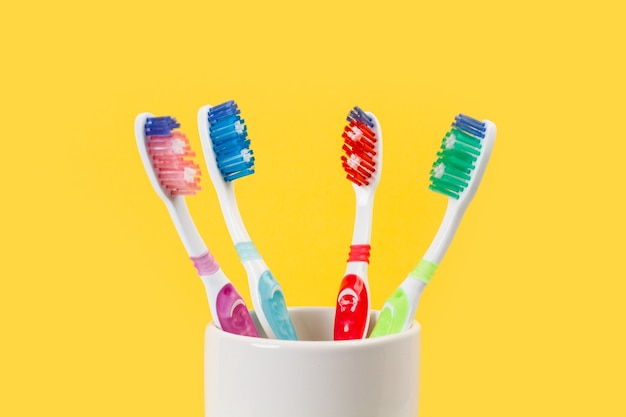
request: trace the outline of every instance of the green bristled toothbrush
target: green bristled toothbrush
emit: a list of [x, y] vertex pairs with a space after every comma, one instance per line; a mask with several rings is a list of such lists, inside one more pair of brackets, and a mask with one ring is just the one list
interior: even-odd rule
[[460, 113], [455, 119], [450, 130], [445, 136], [430, 174], [430, 189], [448, 197], [448, 206], [435, 238], [422, 259], [392, 295], [386, 301], [370, 337], [378, 337], [402, 332], [410, 327], [413, 321], [420, 297], [425, 287], [429, 283], [445, 254], [457, 230], [463, 216], [478, 188], [489, 160], [496, 137], [496, 125], [488, 120], [479, 121]]

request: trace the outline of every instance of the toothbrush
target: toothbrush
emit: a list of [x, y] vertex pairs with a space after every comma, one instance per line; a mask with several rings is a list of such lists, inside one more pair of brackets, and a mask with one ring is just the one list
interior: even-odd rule
[[297, 340], [297, 336], [286, 306], [284, 295], [281, 287], [270, 271], [248, 235], [238, 208], [234, 190], [234, 180], [254, 173], [254, 158], [247, 132], [245, 122], [240, 116], [240, 111], [236, 103], [232, 100], [213, 107], [207, 104], [198, 110], [198, 126], [208, 171], [218, 196], [224, 219], [239, 257], [247, 273], [252, 302], [259, 322], [268, 337], [287, 340]]
[[442, 260], [458, 228], [464, 214], [478, 188], [489, 160], [496, 137], [496, 125], [488, 120], [479, 121], [460, 113], [455, 119], [449, 132], [446, 133], [430, 174], [430, 189], [448, 197], [448, 205], [438, 232], [423, 258], [385, 303], [370, 337], [377, 337], [402, 332], [411, 326], [422, 292], [431, 279]]
[[354, 107], [347, 117], [348, 124], [344, 129], [343, 136], [344, 140], [343, 151], [347, 154], [341, 157], [348, 179], [352, 182], [356, 197], [356, 210], [353, 234], [346, 271], [339, 289], [336, 305], [334, 328], [334, 340], [363, 339], [368, 329], [371, 305], [367, 272], [369, 263], [371, 231], [374, 196], [382, 172], [382, 133], [377, 118], [371, 112], [365, 112], [358, 107]]
[[156, 117], [149, 113], [140, 113], [135, 120], [135, 135], [142, 162], [154, 189], [167, 207], [182, 242], [204, 284], [209, 304], [216, 326], [227, 332], [241, 335], [258, 337], [258, 333], [244, 301], [235, 288], [225, 275], [202, 240], [187, 208], [185, 196], [194, 195], [200, 190], [200, 169], [191, 159], [195, 156], [184, 133], [176, 130], [180, 125], [172, 116]]

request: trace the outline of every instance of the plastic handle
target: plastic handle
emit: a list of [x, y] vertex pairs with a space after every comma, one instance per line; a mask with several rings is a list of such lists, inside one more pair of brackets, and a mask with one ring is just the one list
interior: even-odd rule
[[364, 337], [367, 329], [369, 314], [369, 300], [366, 281], [354, 274], [346, 274], [341, 283], [338, 297], [336, 307], [334, 329], [334, 340], [342, 340], [359, 339]]
[[258, 337], [258, 333], [244, 301], [233, 285], [229, 283], [222, 288], [219, 292], [216, 299], [216, 313], [222, 330], [231, 333], [247, 336]]
[[280, 286], [269, 270], [262, 273], [259, 282], [259, 295], [263, 312], [276, 338], [283, 340], [297, 340], [296, 332], [288, 312], [283, 292]]
[[370, 335], [370, 338], [378, 337], [402, 332], [406, 329], [412, 318], [410, 314], [410, 303], [407, 295], [403, 288], [399, 287], [389, 298], [385, 303], [375, 326]]
[[402, 332], [409, 328], [413, 321], [421, 295], [424, 289], [437, 269], [438, 265], [423, 259], [420, 262], [390, 297], [386, 301], [383, 306], [381, 313], [370, 335], [370, 338], [378, 337]]
[[223, 330], [230, 333], [247, 336], [258, 337], [258, 333], [244, 300], [233, 285], [225, 275], [211, 253], [207, 250], [203, 255], [190, 258], [196, 268], [197, 272], [204, 284], [211, 310], [214, 316], [216, 325]]

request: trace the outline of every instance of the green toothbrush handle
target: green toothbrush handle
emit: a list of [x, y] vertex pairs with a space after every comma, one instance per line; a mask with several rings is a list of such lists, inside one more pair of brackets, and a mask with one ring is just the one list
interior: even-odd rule
[[436, 263], [422, 259], [418, 265], [409, 274], [403, 282], [387, 300], [384, 305], [376, 324], [369, 337], [373, 338], [388, 335], [399, 333], [409, 328], [412, 323], [422, 291], [429, 282], [438, 266]]

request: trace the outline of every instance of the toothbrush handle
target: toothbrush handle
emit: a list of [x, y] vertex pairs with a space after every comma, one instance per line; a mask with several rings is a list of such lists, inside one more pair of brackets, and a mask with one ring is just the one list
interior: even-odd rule
[[369, 261], [369, 257], [370, 245], [352, 245], [348, 262], [347, 270], [341, 282], [337, 299], [334, 326], [334, 340], [341, 340], [360, 339], [365, 337], [369, 325], [370, 307], [370, 301], [367, 274], [367, 269]]
[[412, 325], [413, 321], [421, 295], [426, 285], [428, 284], [438, 265], [423, 258], [420, 262], [390, 297], [385, 301], [379, 317], [370, 335], [371, 338], [399, 333], [408, 329]]
[[222, 330], [227, 332], [246, 336], [259, 337], [258, 333], [248, 309], [242, 297], [237, 291], [231, 282], [221, 288], [216, 298], [216, 311]]
[[204, 284], [211, 311], [212, 311], [216, 325], [224, 331], [235, 334], [254, 337], [258, 337], [258, 333], [245, 302], [234, 286], [228, 279], [219, 266], [209, 251], [197, 257], [190, 257], [200, 277]]
[[240, 242], [235, 245], [238, 255], [248, 274], [250, 290], [257, 317], [261, 325], [268, 336], [283, 340], [297, 340], [297, 335], [288, 311], [282, 288], [272, 274], [254, 245], [252, 241]]
[[274, 335], [277, 339], [284, 340], [297, 340], [297, 335], [286, 305], [284, 294], [280, 286], [270, 271], [266, 270], [261, 275], [258, 282], [258, 291], [263, 315], [269, 324]]

